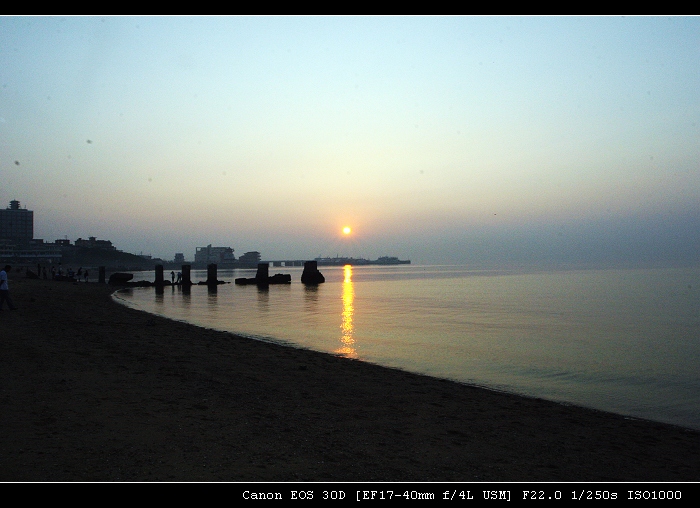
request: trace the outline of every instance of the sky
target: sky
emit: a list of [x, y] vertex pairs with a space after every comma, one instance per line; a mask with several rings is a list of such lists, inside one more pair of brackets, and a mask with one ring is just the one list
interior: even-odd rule
[[306, 259], [333, 255], [373, 258], [387, 254], [421, 264], [582, 266], [592, 265], [700, 264], [700, 17], [237, 16], [73, 17], [0, 16], [0, 207], [15, 199], [34, 212], [34, 236], [48, 241], [94, 237], [111, 241], [119, 250], [171, 260], [180, 251], [191, 261], [197, 246], [233, 246], [236, 255], [258, 250], [264, 259]]

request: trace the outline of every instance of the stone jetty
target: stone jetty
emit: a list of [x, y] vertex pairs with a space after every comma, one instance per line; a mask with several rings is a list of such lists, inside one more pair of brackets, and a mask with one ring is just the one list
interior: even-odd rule
[[272, 276], [269, 276], [269, 264], [265, 263], [260, 263], [257, 268], [257, 272], [254, 278], [235, 278], [235, 284], [242, 285], [247, 285], [254, 284], [260, 286], [265, 286], [273, 284], [287, 284], [291, 283], [291, 275], [287, 274], [276, 274]]

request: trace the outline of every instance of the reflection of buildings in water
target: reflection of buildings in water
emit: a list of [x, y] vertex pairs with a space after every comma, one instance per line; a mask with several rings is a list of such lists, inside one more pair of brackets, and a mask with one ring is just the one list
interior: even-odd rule
[[355, 342], [353, 335], [354, 329], [353, 325], [354, 307], [354, 290], [352, 280], [352, 266], [347, 264], [344, 268], [344, 277], [342, 289], [342, 295], [343, 307], [342, 311], [341, 331], [341, 345], [335, 352], [347, 357], [357, 357], [357, 352], [354, 346]]

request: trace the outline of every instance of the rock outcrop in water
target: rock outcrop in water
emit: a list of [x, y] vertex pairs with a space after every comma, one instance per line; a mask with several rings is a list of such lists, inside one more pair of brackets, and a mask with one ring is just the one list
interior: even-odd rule
[[325, 282], [325, 278], [322, 274], [317, 267], [317, 261], [306, 261], [304, 264], [304, 268], [303, 272], [301, 276], [301, 283], [309, 285], [316, 285]]
[[108, 285], [125, 285], [133, 278], [133, 274], [129, 273], [116, 272], [111, 274], [109, 278]]

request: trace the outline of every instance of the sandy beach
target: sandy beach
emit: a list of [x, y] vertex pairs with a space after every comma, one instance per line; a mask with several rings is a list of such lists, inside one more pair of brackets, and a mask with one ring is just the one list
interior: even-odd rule
[[0, 481], [557, 481], [700, 481], [700, 433], [674, 426], [473, 387], [313, 352], [275, 345], [168, 320], [128, 308], [112, 301], [113, 288], [102, 284], [30, 280], [14, 272], [10, 276], [10, 293], [19, 310], [0, 312], [0, 401]]

